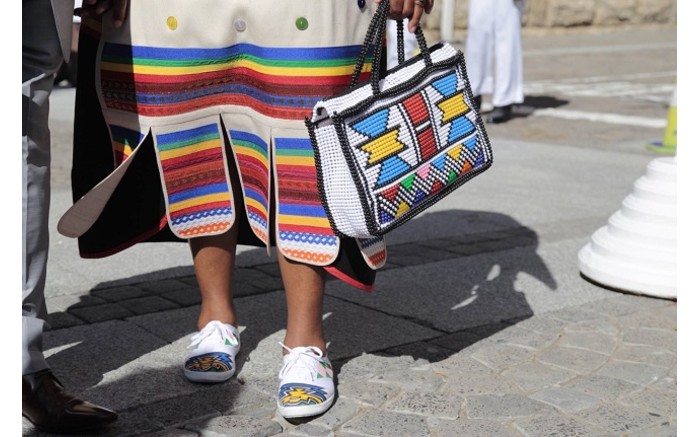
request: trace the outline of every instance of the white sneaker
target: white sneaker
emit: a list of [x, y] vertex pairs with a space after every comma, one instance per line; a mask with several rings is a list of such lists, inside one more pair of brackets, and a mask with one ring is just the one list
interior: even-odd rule
[[283, 366], [279, 374], [280, 382], [278, 393], [277, 407], [281, 416], [287, 418], [298, 418], [318, 415], [323, 413], [329, 409], [335, 399], [335, 385], [331, 363], [327, 357], [323, 355], [320, 349], [316, 347], [298, 347], [291, 349], [280, 343], [289, 353], [283, 357]]
[[236, 370], [235, 357], [240, 349], [240, 334], [234, 326], [214, 320], [210, 322], [200, 331], [191, 338], [192, 342], [188, 347], [197, 346], [189, 355], [184, 365], [185, 376], [191, 381], [208, 383], [225, 381], [233, 376]]

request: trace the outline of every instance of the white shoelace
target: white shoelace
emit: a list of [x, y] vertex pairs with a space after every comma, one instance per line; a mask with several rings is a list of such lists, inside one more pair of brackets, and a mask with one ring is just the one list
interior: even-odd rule
[[218, 321], [211, 321], [200, 331], [191, 337], [191, 344], [187, 347], [191, 348], [199, 345], [205, 341], [217, 341], [223, 344], [227, 338], [230, 339], [234, 346], [238, 345], [238, 338], [222, 323]]
[[[317, 347], [299, 347], [292, 349], [280, 342], [279, 344], [289, 353], [284, 360], [284, 364], [279, 373], [279, 379], [285, 378], [294, 368], [297, 372], [301, 370], [301, 374], [297, 373], [301, 378], [305, 377], [304, 373], [308, 372], [310, 380], [315, 380], [318, 363], [323, 356], [322, 351]], [[298, 362], [300, 366], [296, 366]]]

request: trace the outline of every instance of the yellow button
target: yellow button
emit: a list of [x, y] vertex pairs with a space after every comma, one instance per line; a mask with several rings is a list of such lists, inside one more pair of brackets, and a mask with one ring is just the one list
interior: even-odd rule
[[175, 17], [171, 16], [169, 16], [166, 21], [167, 26], [170, 30], [174, 30], [177, 28], [178, 24], [177, 20]]

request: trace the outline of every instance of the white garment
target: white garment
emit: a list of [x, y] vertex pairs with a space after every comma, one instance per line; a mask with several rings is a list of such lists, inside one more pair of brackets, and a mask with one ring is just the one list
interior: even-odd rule
[[523, 81], [523, 68], [521, 38], [521, 18], [524, 0], [469, 0], [469, 17], [465, 55], [468, 74], [474, 96], [492, 94], [491, 102], [495, 106], [505, 106], [524, 102]]
[[[387, 42], [387, 68], [390, 69], [398, 65], [398, 57], [397, 24], [395, 20], [387, 20], [387, 30], [386, 34]], [[408, 31], [408, 19], [403, 19], [404, 52], [405, 60], [407, 60], [417, 54], [418, 46], [417, 40], [414, 34]]]

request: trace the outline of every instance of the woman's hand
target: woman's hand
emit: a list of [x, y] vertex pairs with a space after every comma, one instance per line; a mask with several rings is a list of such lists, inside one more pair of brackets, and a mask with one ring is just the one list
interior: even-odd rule
[[106, 13], [107, 11], [112, 10], [112, 15], [113, 25], [117, 28], [121, 27], [126, 19], [129, 0], [83, 0], [83, 6], [74, 10], [74, 15], [82, 17], [98, 17]]
[[[429, 14], [432, 11], [434, 0], [387, 0], [389, 3], [389, 8], [388, 17], [395, 20], [400, 21], [405, 18], [409, 18], [408, 29], [411, 33], [414, 33], [419, 23], [423, 13]], [[380, 3], [386, 0], [376, 0], [376, 3]]]

